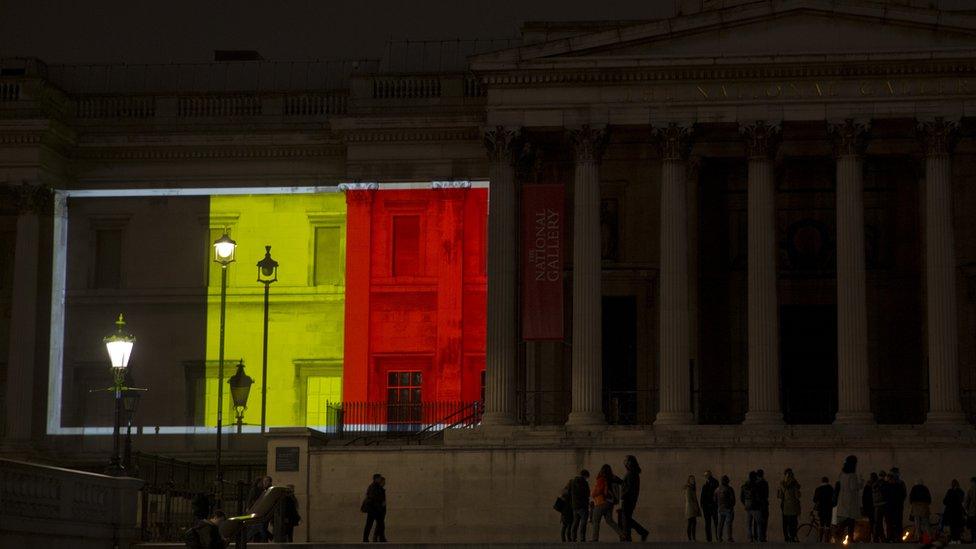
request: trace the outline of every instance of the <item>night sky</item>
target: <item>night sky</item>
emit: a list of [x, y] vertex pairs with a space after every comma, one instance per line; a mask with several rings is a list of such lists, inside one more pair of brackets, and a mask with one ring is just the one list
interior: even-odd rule
[[214, 49], [258, 50], [266, 60], [340, 59], [382, 56], [387, 40], [451, 39], [464, 38], [492, 39], [517, 37], [519, 25], [525, 21], [652, 19], [673, 14], [674, 0], [375, 0], [227, 1], [181, 0], [158, 1], [120, 0], [64, 1], [41, 0], [0, 0], [0, 57], [30, 56], [40, 58], [49, 63], [156, 63], [212, 61]]

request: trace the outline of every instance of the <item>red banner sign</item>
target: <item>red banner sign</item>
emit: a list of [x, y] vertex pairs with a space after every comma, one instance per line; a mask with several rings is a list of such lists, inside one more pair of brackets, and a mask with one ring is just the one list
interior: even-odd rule
[[522, 185], [522, 240], [521, 244], [522, 284], [522, 301], [521, 306], [522, 336], [523, 340], [558, 340], [563, 338], [563, 257], [564, 223], [564, 186], [556, 184]]

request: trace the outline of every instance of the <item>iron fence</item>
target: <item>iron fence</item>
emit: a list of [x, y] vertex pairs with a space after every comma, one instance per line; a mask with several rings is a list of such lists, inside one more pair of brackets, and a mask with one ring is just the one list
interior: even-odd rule
[[571, 390], [546, 390], [526, 391], [516, 392], [516, 421], [521, 425], [539, 426], [544, 425], [564, 425], [571, 409]]
[[413, 403], [361, 402], [326, 403], [326, 425], [309, 426], [328, 434], [334, 434], [339, 437], [349, 434], [410, 434], [440, 432], [445, 429], [472, 427], [480, 423], [483, 407], [480, 401], [469, 402], [459, 401], [435, 401]]

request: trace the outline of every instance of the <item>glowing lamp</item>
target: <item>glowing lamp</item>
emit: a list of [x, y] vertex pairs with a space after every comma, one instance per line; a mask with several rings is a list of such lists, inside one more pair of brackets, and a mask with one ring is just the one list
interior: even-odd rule
[[235, 374], [228, 379], [234, 407], [240, 412], [247, 408], [247, 403], [251, 386], [255, 381], [245, 374], [243, 360], [241, 360], [237, 366], [237, 370]]
[[224, 266], [225, 266], [235, 261], [236, 242], [227, 235], [226, 231], [220, 238], [215, 241], [213, 245], [214, 249], [214, 261]]
[[267, 285], [276, 281], [277, 279], [277, 274], [278, 262], [273, 259], [270, 254], [271, 245], [266, 245], [266, 254], [264, 258], [257, 263], [258, 273], [258, 281]]
[[135, 340], [133, 336], [125, 331], [125, 322], [123, 314], [119, 314], [116, 324], [116, 332], [109, 336], [104, 338], [105, 345], [110, 358], [112, 368], [118, 371], [124, 370], [128, 364]]

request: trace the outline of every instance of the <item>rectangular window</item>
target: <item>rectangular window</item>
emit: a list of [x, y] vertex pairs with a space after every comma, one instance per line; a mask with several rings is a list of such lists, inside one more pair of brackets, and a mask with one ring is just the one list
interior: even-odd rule
[[340, 231], [338, 227], [315, 227], [314, 285], [337, 285], [342, 283], [342, 276], [343, 264], [340, 247]]
[[323, 428], [336, 425], [336, 415], [335, 411], [341, 399], [341, 376], [309, 376], [306, 380], [305, 408], [306, 412], [305, 423], [307, 427], [323, 430]]
[[122, 262], [122, 230], [118, 228], [95, 229], [95, 245], [94, 288], [120, 288], [121, 284]]
[[406, 431], [419, 429], [422, 421], [421, 389], [422, 383], [422, 374], [418, 371], [399, 372], [389, 372], [387, 382], [387, 420], [389, 431]]
[[420, 272], [420, 217], [416, 215], [399, 215], [393, 217], [393, 276], [418, 276]]

